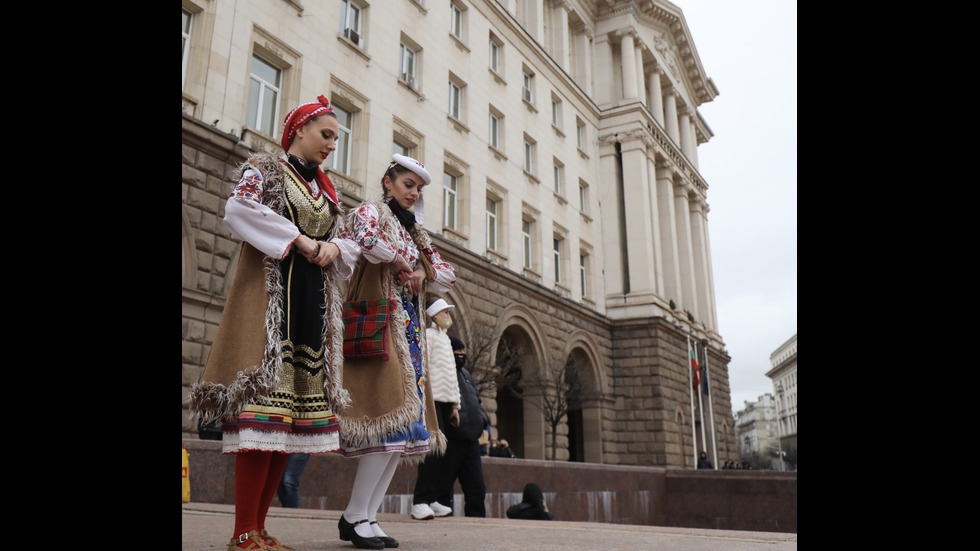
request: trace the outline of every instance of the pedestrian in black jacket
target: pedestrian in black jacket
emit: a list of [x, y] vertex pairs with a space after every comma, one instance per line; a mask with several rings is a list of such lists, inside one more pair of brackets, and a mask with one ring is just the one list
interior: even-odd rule
[[462, 341], [455, 337], [449, 337], [455, 359], [460, 396], [459, 426], [449, 426], [445, 432], [448, 442], [442, 467], [442, 475], [439, 482], [438, 500], [442, 505], [452, 508], [455, 482], [458, 478], [464, 501], [464, 514], [468, 517], [486, 517], [485, 497], [486, 489], [482, 468], [482, 458], [479, 441], [480, 436], [489, 422], [488, 417], [482, 407], [480, 398], [473, 378], [464, 366], [466, 361], [465, 347]]

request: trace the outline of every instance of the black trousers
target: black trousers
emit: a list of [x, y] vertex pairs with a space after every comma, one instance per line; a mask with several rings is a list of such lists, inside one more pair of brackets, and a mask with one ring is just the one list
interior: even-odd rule
[[485, 504], [486, 488], [482, 467], [482, 458], [478, 439], [469, 440], [465, 439], [449, 439], [446, 453], [442, 463], [442, 473], [439, 482], [438, 501], [445, 506], [452, 508], [455, 483], [457, 478], [464, 498], [464, 516], [469, 517], [486, 517], [486, 508]]
[[[424, 461], [418, 464], [417, 471], [417, 477], [414, 492], [413, 505], [432, 503], [438, 501], [438, 489], [445, 456], [430, 453], [425, 456]], [[435, 402], [438, 424], [441, 430], [445, 432], [452, 412], [453, 404], [444, 402]]]

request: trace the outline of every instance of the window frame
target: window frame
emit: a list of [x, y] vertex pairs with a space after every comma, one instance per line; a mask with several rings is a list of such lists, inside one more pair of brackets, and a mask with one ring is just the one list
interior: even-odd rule
[[533, 237], [534, 223], [535, 221], [526, 217], [522, 217], [522, 225], [521, 229], [522, 239], [522, 268], [534, 271], [533, 270]]
[[[338, 17], [339, 28], [339, 32], [347, 37], [347, 29], [353, 30], [358, 36], [358, 41], [354, 43], [359, 46], [363, 43], [364, 37], [362, 31], [362, 22], [364, 15], [364, 7], [360, 5], [352, 0], [340, 0], [340, 13]], [[350, 23], [353, 17], [353, 25]]]
[[413, 46], [406, 44], [404, 40], [400, 42], [398, 73], [398, 78], [411, 86], [412, 82], [416, 80], [416, 69], [418, 62], [419, 52]]
[[462, 114], [462, 99], [463, 92], [461, 87], [451, 79], [448, 82], [448, 112], [449, 116], [457, 120], [461, 120]]
[[[274, 137], [279, 126], [280, 114], [280, 107], [285, 77], [285, 69], [279, 65], [270, 61], [257, 52], [253, 52], [249, 69], [249, 83], [246, 101], [246, 125], [262, 134]], [[278, 82], [274, 84], [268, 82], [266, 78], [259, 75], [253, 70], [256, 60], [274, 70]], [[265, 108], [265, 104], [270, 102], [265, 99], [267, 89], [273, 89], [275, 96], [271, 101], [272, 105], [271, 113]], [[253, 85], [257, 86], [258, 95], [255, 100], [254, 113], [252, 103]], [[267, 123], [271, 128], [266, 129], [261, 123]]]
[[443, 226], [454, 231], [459, 231], [459, 200], [461, 176], [444, 170], [443, 187]]
[[523, 168], [526, 173], [532, 176], [536, 176], [534, 171], [536, 166], [535, 158], [536, 154], [536, 142], [529, 136], [525, 134], [523, 144], [524, 142], [523, 149], [524, 155], [523, 164]]
[[562, 271], [561, 267], [562, 259], [561, 251], [563, 246], [564, 239], [560, 238], [556, 234], [553, 238], [553, 250], [554, 272], [554, 280], [555, 284], [563, 284], [562, 277]]
[[464, 27], [464, 11], [456, 2], [450, 1], [450, 34], [460, 41], [463, 41]]
[[[486, 239], [486, 249], [494, 251], [498, 251], [500, 213], [501, 201], [494, 198], [488, 195], [486, 198], [485, 223]], [[493, 208], [491, 212], [491, 205]]]
[[534, 74], [525, 68], [522, 72], [522, 100], [533, 106], [534, 104]]
[[[356, 112], [338, 104], [334, 101], [331, 101], [331, 105], [337, 117], [339, 127], [337, 141], [336, 139], [337, 148], [328, 157], [328, 166], [331, 171], [349, 176], [351, 173], [351, 164], [354, 141], [354, 132]], [[343, 152], [343, 167], [338, 166], [338, 160], [341, 159], [341, 154], [337, 152]]]
[[182, 26], [182, 91], [185, 86], [189, 55], [189, 51], [191, 47], [191, 39], [194, 27], [195, 14], [182, 7], [182, 16], [186, 17], [186, 21]]
[[553, 170], [554, 188], [553, 190], [556, 195], [564, 196], [564, 164], [557, 159], [553, 159]]

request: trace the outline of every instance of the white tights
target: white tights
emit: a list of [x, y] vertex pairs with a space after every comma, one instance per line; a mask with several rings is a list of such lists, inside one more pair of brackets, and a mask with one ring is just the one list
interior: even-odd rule
[[367, 455], [360, 457], [354, 481], [350, 500], [344, 514], [345, 518], [353, 523], [366, 518], [370, 521], [355, 527], [355, 531], [363, 537], [386, 536], [377, 524], [369, 524], [376, 521], [377, 514], [385, 497], [387, 490], [396, 470], [400, 457], [400, 451]]

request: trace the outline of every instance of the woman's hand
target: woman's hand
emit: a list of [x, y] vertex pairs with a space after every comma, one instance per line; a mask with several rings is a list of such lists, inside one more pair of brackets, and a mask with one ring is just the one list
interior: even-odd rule
[[314, 240], [308, 237], [301, 235], [294, 244], [302, 255], [310, 262], [321, 267], [325, 267], [334, 261], [340, 254], [340, 247], [334, 243]]
[[[421, 294], [424, 288], [424, 284], [426, 279], [426, 273], [424, 267], [420, 264], [406, 279], [405, 286], [406, 284], [413, 295], [417, 295]], [[402, 275], [406, 273], [403, 271]]]

